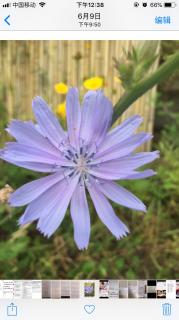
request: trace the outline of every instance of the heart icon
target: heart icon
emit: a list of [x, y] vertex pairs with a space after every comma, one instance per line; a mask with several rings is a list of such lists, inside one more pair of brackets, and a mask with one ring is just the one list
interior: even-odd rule
[[84, 308], [86, 312], [86, 313], [91, 314], [94, 312], [95, 308], [95, 306], [93, 305], [85, 305]]

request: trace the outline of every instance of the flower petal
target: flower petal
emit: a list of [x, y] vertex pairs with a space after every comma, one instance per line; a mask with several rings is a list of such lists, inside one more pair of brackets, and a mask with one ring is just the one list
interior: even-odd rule
[[145, 152], [137, 153], [134, 155], [127, 156], [123, 157], [120, 159], [107, 161], [103, 163], [97, 164], [93, 166], [88, 170], [90, 174], [94, 175], [94, 176], [107, 180], [115, 180], [124, 179], [127, 177], [137, 173], [134, 170], [141, 166], [153, 161], [158, 158], [159, 158], [159, 154], [158, 150], [153, 152]]
[[159, 151], [155, 151], [151, 152], [143, 152], [137, 153], [133, 155], [126, 156], [118, 160], [111, 161], [111, 163], [107, 162], [105, 163], [110, 165], [117, 164], [117, 162], [119, 166], [123, 168], [124, 171], [134, 170], [141, 166], [145, 165], [153, 161], [158, 158], [159, 158]]
[[68, 133], [70, 142], [73, 147], [77, 147], [79, 143], [79, 134], [81, 122], [81, 109], [79, 101], [79, 96], [78, 91], [76, 88], [72, 88], [70, 89], [69, 89], [66, 100], [66, 105], [67, 119]]
[[108, 182], [103, 180], [101, 180], [98, 186], [99, 190], [107, 197], [113, 201], [121, 205], [132, 209], [146, 212], [146, 208], [144, 204], [142, 203], [140, 199], [139, 199], [134, 195], [130, 192], [121, 186], [120, 186], [116, 183], [112, 182]]
[[59, 122], [55, 116], [50, 109], [50, 108], [47, 104], [42, 98], [38, 97], [37, 97], [33, 99], [33, 104], [32, 102], [33, 109], [35, 116], [40, 128], [40, 131], [43, 133], [44, 137], [47, 137], [55, 147], [59, 148], [58, 147], [61, 142], [66, 139], [66, 135]]
[[88, 247], [89, 240], [90, 234], [90, 217], [88, 205], [86, 196], [85, 191], [85, 187], [79, 183], [75, 190], [71, 200], [71, 215], [74, 227], [74, 238], [77, 245], [80, 250], [85, 249]]
[[62, 221], [66, 211], [72, 195], [75, 189], [79, 179], [79, 176], [74, 176], [76, 177], [69, 179], [71, 180], [64, 179], [54, 185], [29, 204], [29, 205], [25, 211], [24, 215], [19, 220], [20, 225], [23, 225], [33, 221], [39, 219], [38, 225], [37, 226], [39, 230], [47, 236], [50, 236], [58, 227]]
[[61, 169], [60, 168], [58, 165], [54, 164], [46, 164], [34, 162], [22, 162], [14, 161], [11, 157], [9, 158], [6, 154], [6, 156], [0, 153], [0, 157], [1, 159], [17, 166], [20, 167], [30, 170], [37, 171], [35, 172], [48, 173], [52, 173], [57, 171]]
[[46, 236], [49, 237], [53, 234], [60, 225], [64, 217], [69, 204], [72, 196], [78, 183], [79, 179], [79, 175], [73, 177], [67, 184], [66, 180], [65, 183], [61, 182], [60, 190], [61, 194], [61, 197], [59, 197], [58, 201], [53, 208], [49, 211], [48, 215], [44, 217], [41, 215], [37, 225], [38, 230]]
[[44, 137], [39, 131], [35, 125], [30, 121], [25, 121], [25, 122], [17, 120], [12, 120], [10, 124], [6, 130], [16, 139], [19, 143], [38, 148], [39, 149], [53, 154], [57, 156], [58, 156], [60, 152], [46, 139]]
[[34, 162], [45, 163], [55, 165], [55, 164], [63, 166], [67, 166], [74, 165], [72, 161], [65, 159], [62, 155], [61, 157], [60, 151], [58, 156], [53, 155], [47, 152], [31, 146], [25, 145], [15, 142], [9, 142], [11, 143], [6, 143], [6, 145], [3, 151], [2, 152], [2, 156], [6, 157], [10, 160], [14, 161], [15, 162]]
[[99, 151], [100, 153], [105, 151], [110, 148], [120, 143], [125, 140], [133, 134], [134, 132], [142, 122], [143, 120], [143, 118], [137, 115], [133, 115], [135, 116], [132, 116], [123, 122], [118, 126], [111, 130], [107, 135], [104, 141], [99, 147]]
[[139, 179], [143, 179], [153, 176], [157, 174], [156, 172], [150, 169], [146, 170], [143, 170], [145, 171], [139, 172], [135, 171], [134, 173], [130, 175], [125, 178], [126, 180]]
[[113, 111], [112, 103], [106, 98], [101, 90], [97, 90], [99, 91], [90, 91], [85, 95], [82, 108], [82, 116], [80, 132], [80, 137], [84, 140], [86, 144], [91, 144], [89, 143], [97, 144], [97, 145], [101, 143], [106, 135], [107, 131], [109, 128], [111, 124], [112, 115]]
[[152, 135], [151, 134], [143, 133], [138, 133], [140, 134], [133, 135], [133, 136], [114, 146], [106, 150], [101, 153], [97, 152], [94, 158], [94, 161], [91, 162], [91, 164], [98, 163], [115, 159], [118, 159], [127, 155], [134, 151], [137, 148], [147, 141], [149, 141], [152, 137]]
[[96, 184], [90, 181], [90, 182], [87, 186], [89, 192], [93, 202], [98, 215], [101, 220], [107, 227], [116, 238], [119, 239], [125, 236], [126, 236], [129, 231], [127, 227], [116, 215], [110, 203], [109, 202], [101, 192]]
[[36, 180], [26, 184], [21, 187], [11, 194], [9, 201], [9, 204], [14, 207], [26, 205], [38, 197], [44, 192], [55, 184], [63, 179], [64, 179], [64, 174], [60, 173], [62, 172], [57, 172], [57, 173]]
[[24, 214], [21, 217], [19, 221], [20, 225], [23, 225], [31, 222], [40, 218], [43, 218], [48, 215], [48, 214], [55, 204], [61, 200], [58, 199], [62, 197], [60, 195], [61, 189], [61, 185], [65, 182], [67, 185], [67, 182], [64, 178], [64, 180], [57, 183], [44, 192], [38, 197], [31, 202], [26, 209]]
[[126, 172], [121, 168], [119, 167], [118, 163], [111, 163], [115, 161], [116, 160], [110, 161], [109, 160], [110, 164], [109, 166], [108, 162], [100, 164], [98, 167], [96, 166], [88, 170], [89, 174], [90, 174], [98, 178], [101, 178], [107, 180], [114, 180], [125, 179], [127, 175], [128, 176], [134, 173], [132, 170], [126, 171]]

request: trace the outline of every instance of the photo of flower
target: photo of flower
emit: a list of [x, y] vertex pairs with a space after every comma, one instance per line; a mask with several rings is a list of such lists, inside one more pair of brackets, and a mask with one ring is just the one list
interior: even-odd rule
[[[136, 171], [139, 167], [151, 162], [159, 157], [159, 151], [130, 154], [139, 146], [151, 138], [151, 134], [141, 133], [132, 135], [142, 120], [140, 116], [134, 116], [128, 119], [108, 133], [112, 118], [113, 108], [112, 104], [104, 95], [102, 91], [89, 91], [84, 98], [81, 109], [79, 101], [79, 94], [77, 88], [70, 88], [67, 94], [67, 124], [68, 132], [64, 131], [44, 100], [38, 97], [33, 100], [33, 110], [37, 121], [37, 125], [30, 123], [13, 120], [6, 130], [18, 141], [9, 143], [0, 152], [0, 158], [21, 167], [36, 171], [54, 174], [29, 183], [12, 193], [9, 199], [9, 204], [13, 207], [29, 204], [19, 222], [21, 226], [38, 219], [37, 229], [49, 238], [61, 224], [69, 204], [74, 228], [74, 238], [79, 249], [84, 249], [88, 247], [90, 232], [90, 215], [86, 197], [85, 188], [87, 188], [99, 217], [116, 238], [119, 239], [126, 235], [129, 231], [127, 227], [115, 214], [112, 207], [106, 197], [119, 204], [135, 210], [146, 211], [145, 205], [136, 197], [124, 188], [113, 182], [113, 180], [127, 179], [129, 180], [149, 177], [155, 174], [154, 170]], [[66, 195], [60, 198], [60, 192]]]
[[[2, 76], [0, 83], [0, 177], [0, 274], [2, 278], [83, 279], [156, 279], [163, 279], [177, 275], [178, 241], [179, 218], [178, 214], [179, 154], [178, 134], [179, 130], [178, 101], [179, 66], [178, 41], [84, 41], [20, 41], [0, 41], [0, 69]], [[5, 54], [8, 49], [8, 60]], [[156, 294], [161, 297], [161, 291]]]

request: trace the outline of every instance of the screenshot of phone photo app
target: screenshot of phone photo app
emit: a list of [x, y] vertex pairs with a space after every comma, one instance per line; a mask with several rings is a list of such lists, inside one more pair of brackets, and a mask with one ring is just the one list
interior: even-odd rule
[[[177, 17], [178, 2], [126, 1], [117, 20], [119, 3], [114, 0], [113, 6], [107, 1], [66, 2], [62, 4], [57, 23], [59, 5], [53, 0], [53, 6], [46, 2], [0, 2], [1, 23], [0, 30], [0, 319], [36, 319], [38, 314], [45, 320], [55, 317], [80, 319], [107, 320], [110, 313], [125, 319], [167, 319], [176, 320], [179, 310], [178, 234], [179, 226], [179, 108], [179, 47]], [[143, 18], [147, 24], [142, 30]], [[45, 23], [48, 14], [51, 19]]]

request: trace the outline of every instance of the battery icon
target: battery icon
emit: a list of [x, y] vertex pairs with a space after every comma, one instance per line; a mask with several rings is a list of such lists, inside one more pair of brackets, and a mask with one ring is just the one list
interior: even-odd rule
[[165, 2], [164, 5], [164, 7], [169, 8], [175, 8], [176, 7], [176, 3], [174, 2]]

